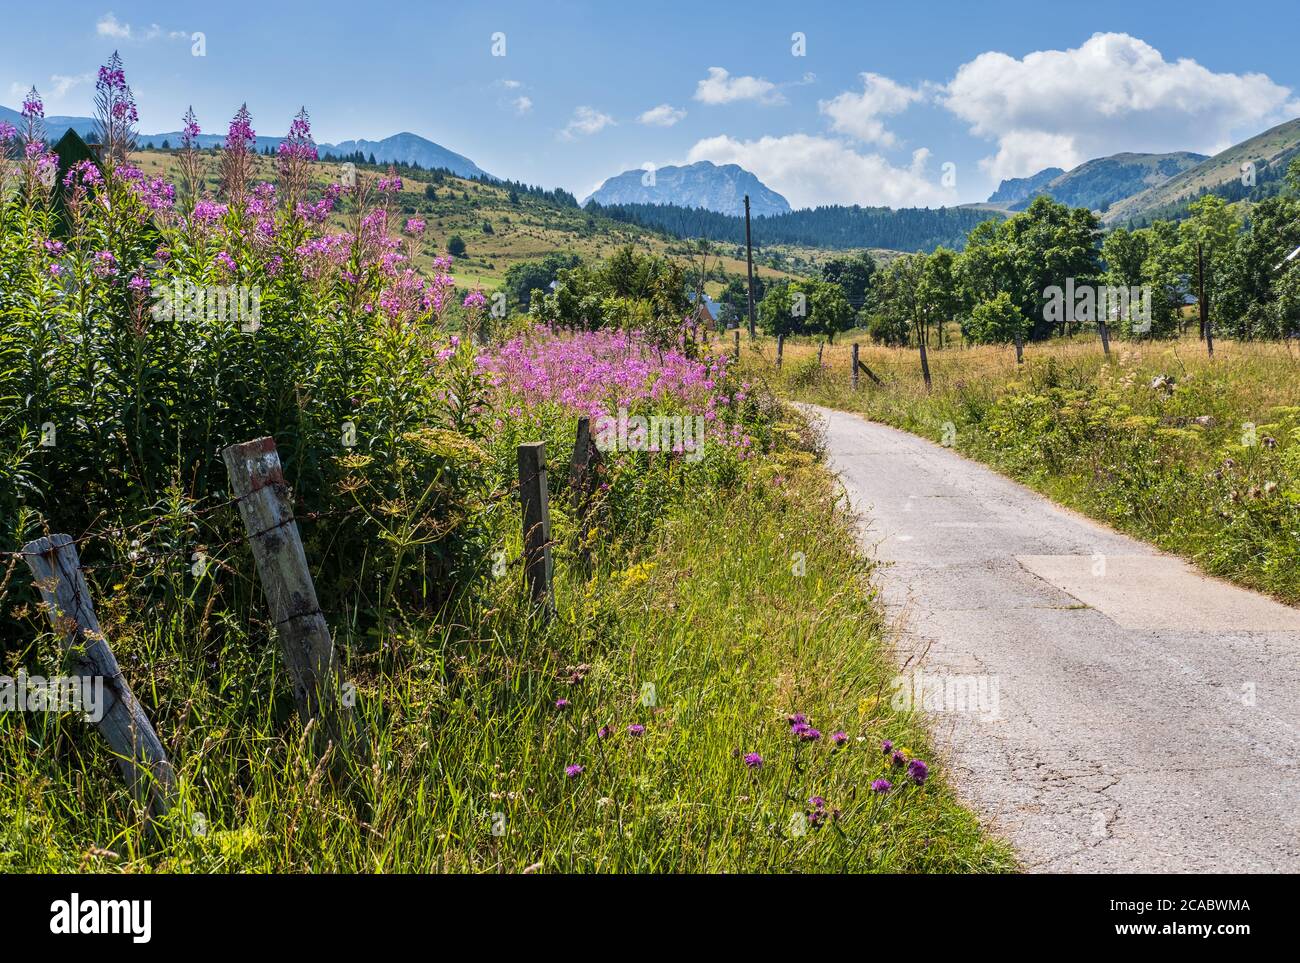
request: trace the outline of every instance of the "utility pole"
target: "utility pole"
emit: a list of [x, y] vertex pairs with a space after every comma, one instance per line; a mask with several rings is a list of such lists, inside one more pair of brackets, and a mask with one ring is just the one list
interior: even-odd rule
[[751, 225], [750, 218], [750, 202], [749, 195], [744, 195], [746, 243], [748, 282], [748, 324], [750, 339], [754, 338], [756, 333], [755, 322], [754, 281], [752, 253]]

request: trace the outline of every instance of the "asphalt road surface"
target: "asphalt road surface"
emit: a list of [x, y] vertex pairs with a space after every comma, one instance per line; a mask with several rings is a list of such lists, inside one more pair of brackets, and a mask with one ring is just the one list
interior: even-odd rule
[[1201, 574], [1182, 561], [1084, 518], [933, 442], [844, 413], [809, 407], [824, 422], [829, 458], [861, 520], [863, 546], [884, 564], [877, 574], [907, 672], [894, 697], [923, 703], [957, 793], [1015, 847], [1026, 869], [1045, 872], [1300, 872], [1300, 610]]

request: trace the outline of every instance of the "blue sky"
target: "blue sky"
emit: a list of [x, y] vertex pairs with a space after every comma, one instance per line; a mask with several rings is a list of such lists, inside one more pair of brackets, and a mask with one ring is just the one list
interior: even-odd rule
[[[1188, 2], [998, 3], [582, 3], [565, 0], [519, 3], [273, 2], [111, 2], [7, 5], [0, 17], [0, 102], [15, 108], [28, 84], [37, 84], [51, 114], [90, 114], [94, 70], [116, 47], [139, 99], [142, 132], [174, 130], [191, 102], [207, 132], [220, 132], [241, 101], [248, 101], [259, 134], [282, 134], [299, 105], [306, 104], [321, 142], [414, 131], [461, 153], [497, 175], [588, 193], [603, 179], [625, 169], [702, 159], [743, 164], [794, 203], [937, 204], [983, 200], [1001, 179], [1122, 150], [1211, 152], [1300, 113], [1300, 61], [1295, 55], [1295, 1], [1233, 5]], [[195, 32], [203, 33], [204, 56], [193, 56]], [[504, 56], [494, 56], [494, 34], [504, 34]]]

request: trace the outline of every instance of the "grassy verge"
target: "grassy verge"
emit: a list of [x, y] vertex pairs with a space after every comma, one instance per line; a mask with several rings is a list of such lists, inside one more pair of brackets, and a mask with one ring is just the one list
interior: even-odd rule
[[852, 411], [952, 446], [1063, 503], [1191, 560], [1205, 570], [1296, 604], [1300, 601], [1300, 362], [1293, 345], [1217, 342], [1213, 361], [1194, 337], [1184, 341], [1116, 345], [1108, 362], [1096, 341], [1085, 340], [1028, 346], [1024, 366], [1016, 366], [1013, 348], [932, 350], [933, 390], [925, 391], [915, 351], [862, 346], [862, 359], [885, 383], [878, 387], [863, 375], [856, 393], [849, 386], [849, 344], [827, 349], [819, 369], [814, 345], [787, 345], [783, 371], [775, 372], [771, 343], [760, 342], [744, 355], [750, 376], [767, 380], [786, 396]]
[[[636, 550], [599, 557], [590, 579], [560, 556], [557, 620], [545, 627], [519, 608], [516, 579], [503, 577], [479, 608], [392, 629], [380, 646], [348, 655], [361, 723], [374, 749], [339, 777], [303, 751], [297, 727], [285, 719], [278, 659], [269, 648], [251, 650], [235, 627], [205, 629], [164, 619], [115, 637], [124, 665], [151, 706], [185, 784], [187, 805], [152, 835], [146, 832], [97, 740], [74, 716], [4, 714], [0, 730], [0, 871], [194, 871], [999, 871], [1014, 868], [1006, 847], [986, 837], [950, 794], [943, 766], [930, 758], [921, 722], [889, 707], [891, 662], [869, 578], [823, 468], [795, 425], [780, 425], [784, 444], [767, 459], [752, 461], [729, 487], [694, 485], [685, 477], [649, 538]], [[880, 751], [884, 738], [931, 763], [930, 778], [918, 786]], [[821, 738], [799, 739], [786, 718], [802, 712]], [[893, 783], [888, 793], [871, 790], [879, 778]]]

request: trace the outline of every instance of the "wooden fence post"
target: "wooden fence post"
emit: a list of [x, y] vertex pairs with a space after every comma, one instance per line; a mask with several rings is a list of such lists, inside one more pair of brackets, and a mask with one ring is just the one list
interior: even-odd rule
[[738, 362], [740, 358], [740, 329], [737, 327], [734, 331], [734, 336], [733, 359]]
[[818, 345], [818, 366], [819, 370], [822, 367], [823, 351], [826, 342], [820, 342]]
[[321, 611], [292, 508], [291, 492], [284, 478], [274, 439], [266, 437], [226, 448], [222, 455], [254, 556], [256, 567], [291, 677], [294, 696], [300, 713], [307, 719], [320, 718], [329, 737], [339, 746], [341, 739], [338, 661], [326, 619]]
[[582, 566], [588, 565], [591, 557], [590, 534], [587, 522], [593, 495], [597, 486], [596, 469], [600, 463], [600, 453], [591, 437], [589, 416], [579, 416], [569, 475], [569, 488], [575, 520], [578, 543], [578, 555]]
[[859, 379], [859, 343], [853, 343], [851, 354], [851, 386], [853, 390], [857, 390]]
[[783, 355], [784, 334], [780, 334], [777, 338], [776, 357], [776, 367], [779, 371], [782, 367]]
[[34, 540], [22, 548], [42, 597], [53, 629], [60, 638], [64, 652], [70, 654], [72, 675], [85, 679], [103, 679], [103, 705], [96, 707], [101, 714], [97, 727], [117, 757], [119, 768], [137, 801], [147, 806], [147, 811], [161, 816], [170, 809], [175, 794], [175, 774], [157, 735], [125, 677], [100, 628], [73, 538], [64, 533]]
[[553, 606], [551, 537], [545, 443], [540, 441], [519, 445], [517, 451], [524, 543], [524, 573], [532, 601], [544, 608], [548, 615]]

